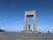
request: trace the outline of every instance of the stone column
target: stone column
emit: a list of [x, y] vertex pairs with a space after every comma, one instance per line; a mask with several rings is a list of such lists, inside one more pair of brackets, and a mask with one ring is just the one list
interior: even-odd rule
[[33, 31], [36, 32], [36, 14], [34, 14], [33, 19]]
[[24, 32], [28, 31], [27, 30], [27, 16], [25, 14], [24, 21]]

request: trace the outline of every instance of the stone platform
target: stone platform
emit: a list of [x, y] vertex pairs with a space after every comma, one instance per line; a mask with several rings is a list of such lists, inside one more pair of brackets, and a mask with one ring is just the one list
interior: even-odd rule
[[20, 33], [14, 32], [3, 32], [1, 33], [0, 31], [0, 40], [53, 40], [53, 34], [49, 34], [45, 33], [44, 34], [32, 33], [28, 33], [18, 32]]

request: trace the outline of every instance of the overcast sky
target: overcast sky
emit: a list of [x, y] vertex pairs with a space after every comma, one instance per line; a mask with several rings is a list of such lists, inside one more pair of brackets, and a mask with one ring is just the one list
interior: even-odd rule
[[[24, 12], [26, 11], [35, 10], [36, 12], [36, 27], [37, 31], [46, 32], [49, 30], [51, 32], [53, 32], [53, 0], [0, 0], [0, 29], [3, 29], [7, 31], [22, 31], [24, 28]], [[32, 18], [33, 17], [29, 18], [28, 19], [29, 22], [28, 22], [31, 26], [31, 28], [33, 31], [32, 26], [33, 28], [31, 21], [32, 23]]]

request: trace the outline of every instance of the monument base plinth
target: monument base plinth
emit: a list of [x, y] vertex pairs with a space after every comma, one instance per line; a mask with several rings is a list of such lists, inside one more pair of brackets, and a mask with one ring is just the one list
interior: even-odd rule
[[23, 31], [26, 33], [37, 33], [34, 31]]

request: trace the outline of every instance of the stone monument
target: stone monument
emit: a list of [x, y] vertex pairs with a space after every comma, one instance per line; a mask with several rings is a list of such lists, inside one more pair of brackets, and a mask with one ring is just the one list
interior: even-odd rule
[[33, 32], [36, 32], [36, 11], [25, 11], [24, 22], [24, 32], [27, 32], [27, 25], [28, 27], [27, 22], [27, 17], [33, 17]]

